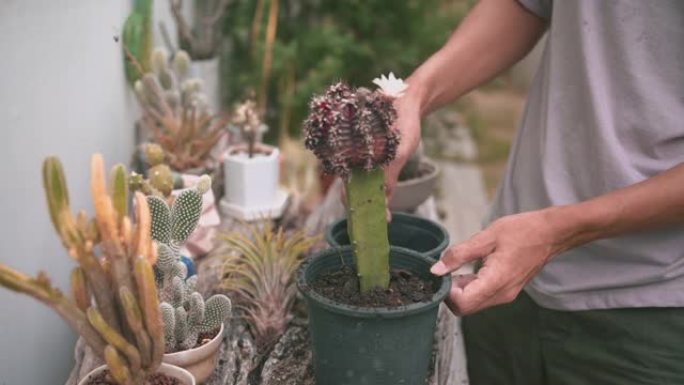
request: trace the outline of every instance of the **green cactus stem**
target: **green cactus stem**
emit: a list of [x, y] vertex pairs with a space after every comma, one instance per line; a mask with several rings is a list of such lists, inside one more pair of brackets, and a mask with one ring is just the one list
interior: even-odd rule
[[384, 174], [383, 169], [376, 169], [369, 172], [362, 170], [353, 170], [350, 179], [346, 184], [347, 202], [348, 233], [353, 246], [360, 286], [362, 293], [377, 287], [386, 288], [389, 283], [389, 246], [385, 213]]

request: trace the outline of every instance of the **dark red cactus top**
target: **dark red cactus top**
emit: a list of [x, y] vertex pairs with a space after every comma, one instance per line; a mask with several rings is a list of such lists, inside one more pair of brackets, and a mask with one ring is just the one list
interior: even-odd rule
[[347, 178], [353, 168], [361, 168], [368, 171], [387, 164], [395, 157], [400, 138], [399, 132], [392, 128], [397, 114], [392, 104], [393, 98], [378, 91], [371, 91], [365, 88], [352, 88], [341, 81], [330, 86], [323, 95], [315, 95], [310, 102], [310, 113], [304, 124], [306, 149], [312, 150], [321, 161], [325, 172]]

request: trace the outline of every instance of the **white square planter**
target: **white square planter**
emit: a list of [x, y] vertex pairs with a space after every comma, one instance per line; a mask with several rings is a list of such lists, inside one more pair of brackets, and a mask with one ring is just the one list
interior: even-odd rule
[[223, 163], [225, 179], [225, 195], [221, 202], [221, 209], [225, 214], [246, 220], [258, 219], [262, 217], [280, 217], [287, 201], [288, 193], [278, 189], [279, 171], [279, 152], [277, 148], [266, 146], [262, 147], [270, 151], [268, 154], [258, 154], [251, 158], [243, 151], [238, 151], [234, 148], [229, 149]]

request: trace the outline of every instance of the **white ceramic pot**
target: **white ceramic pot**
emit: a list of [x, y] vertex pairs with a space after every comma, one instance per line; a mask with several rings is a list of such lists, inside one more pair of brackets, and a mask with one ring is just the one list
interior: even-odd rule
[[202, 383], [210, 377], [216, 366], [220, 346], [223, 338], [224, 328], [223, 323], [218, 333], [212, 340], [205, 344], [195, 348], [187, 350], [163, 355], [163, 362], [183, 368], [192, 374], [195, 378], [198, 384]]
[[195, 60], [191, 62], [190, 72], [190, 76], [201, 79], [203, 83], [203, 90], [206, 95], [209, 105], [214, 113], [219, 113], [221, 109], [220, 74], [219, 57], [214, 57], [216, 58], [201, 60]]
[[411, 211], [415, 209], [432, 195], [438, 178], [439, 170], [437, 164], [425, 158], [418, 167], [425, 170], [425, 173], [420, 177], [398, 182], [393, 193], [392, 199], [389, 206], [392, 211]]
[[[182, 385], [196, 385], [195, 379], [191, 373], [184, 369], [170, 364], [162, 363], [160, 367], [157, 372], [180, 380]], [[103, 371], [107, 369], [107, 365], [103, 365], [96, 368], [89, 373], [82, 379], [79, 381], [78, 385], [87, 385], [90, 379], [95, 376], [99, 374]]]
[[224, 160], [225, 190], [225, 198], [227, 202], [245, 208], [269, 208], [277, 198], [279, 174], [279, 166], [278, 162], [279, 150], [274, 147], [263, 145], [261, 154], [256, 154], [251, 158], [239, 147], [230, 147]]

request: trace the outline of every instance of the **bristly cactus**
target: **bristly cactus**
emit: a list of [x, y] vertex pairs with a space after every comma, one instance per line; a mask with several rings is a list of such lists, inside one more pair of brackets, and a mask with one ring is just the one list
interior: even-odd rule
[[197, 276], [187, 278], [187, 269], [180, 257], [180, 249], [198, 224], [202, 209], [202, 195], [211, 187], [211, 179], [204, 174], [195, 187], [181, 192], [169, 207], [166, 200], [157, 196], [147, 196], [151, 217], [151, 238], [157, 242], [158, 258], [155, 267], [155, 274], [164, 325], [165, 344], [167, 353], [190, 349], [197, 345], [200, 333], [215, 331], [231, 315], [231, 300], [223, 295], [214, 295], [205, 302], [201, 294], [195, 291]]
[[348, 231], [353, 248], [362, 292], [378, 288], [383, 289], [389, 285], [389, 245], [385, 215], [384, 174], [382, 167], [394, 159], [399, 142], [399, 132], [393, 128], [396, 112], [393, 106], [394, 97], [399, 95], [393, 87], [374, 91], [363, 88], [353, 88], [341, 82], [329, 87], [323, 95], [313, 97], [310, 106], [310, 113], [305, 122], [305, 144], [321, 161], [325, 172], [341, 176], [346, 183]]
[[140, 123], [150, 134], [154, 142], [158, 143], [164, 151], [169, 164], [175, 171], [184, 171], [191, 168], [209, 166], [216, 161], [212, 156], [211, 151], [224, 134], [226, 121], [214, 114], [209, 107], [206, 96], [203, 92], [201, 80], [194, 78], [188, 78], [189, 56], [183, 51], [176, 52], [171, 63], [169, 63], [168, 56], [163, 49], [156, 49], [152, 55], [151, 63], [152, 71], [145, 74], [134, 86], [137, 98], [143, 111]]
[[152, 266], [156, 259], [156, 249], [150, 238], [150, 214], [145, 198], [140, 192], [135, 194], [135, 222], [128, 216], [127, 181], [125, 168], [120, 165], [112, 169], [109, 186], [106, 185], [103, 161], [100, 155], [94, 155], [91, 164], [91, 187], [95, 216], [90, 220], [84, 211], [74, 216], [69, 205], [68, 191], [60, 161], [52, 156], [43, 162], [43, 181], [51, 220], [55, 229], [68, 253], [79, 264], [71, 273], [72, 299], [53, 286], [43, 271], [34, 278], [0, 264], [0, 286], [32, 296], [55, 310], [84, 340], [97, 355], [106, 362], [111, 376], [118, 385], [144, 385], [149, 375], [155, 373], [161, 362], [164, 349], [162, 322]]

